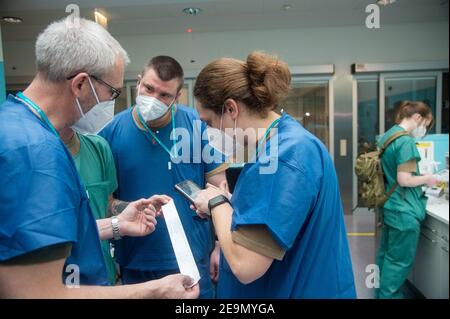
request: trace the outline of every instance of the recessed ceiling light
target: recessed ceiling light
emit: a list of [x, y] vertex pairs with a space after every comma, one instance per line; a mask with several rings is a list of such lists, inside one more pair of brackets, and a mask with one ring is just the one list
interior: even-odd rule
[[290, 4], [284, 4], [282, 7], [283, 10], [286, 11], [290, 10], [292, 7]]
[[95, 18], [95, 22], [99, 24], [105, 28], [106, 29], [108, 24], [108, 20], [105, 14], [101, 13], [98, 9], [95, 9], [94, 14]]
[[394, 3], [395, 2], [397, 1], [395, 0], [378, 0], [377, 3], [378, 5], [382, 6], [386, 6]]
[[195, 16], [202, 12], [202, 9], [194, 7], [190, 7], [183, 9], [183, 11], [185, 14]]
[[1, 20], [8, 23], [12, 23], [16, 24], [24, 22], [23, 21], [23, 19], [19, 17], [7, 16], [3, 16]]

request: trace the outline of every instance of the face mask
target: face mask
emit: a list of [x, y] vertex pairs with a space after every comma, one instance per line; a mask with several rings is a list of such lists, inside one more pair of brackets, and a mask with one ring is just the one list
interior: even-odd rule
[[[169, 108], [166, 104], [154, 97], [144, 96], [146, 95], [138, 95], [136, 98], [136, 103], [137, 107], [145, 122], [151, 121], [162, 117], [168, 112]], [[138, 94], [139, 94], [140, 88], [138, 88]]]
[[224, 106], [222, 110], [220, 129], [213, 128], [209, 127], [207, 129], [207, 133], [209, 140], [209, 145], [216, 150], [227, 157], [229, 157], [236, 154], [237, 150], [242, 150], [243, 146], [236, 140], [236, 126], [237, 122], [235, 119], [234, 128], [234, 136], [232, 137], [227, 134], [222, 130]]
[[229, 135], [218, 129], [210, 127], [207, 128], [207, 133], [209, 141], [209, 145], [216, 150], [227, 157], [228, 157], [234, 154], [233, 139], [233, 138], [229, 136]]
[[114, 116], [114, 112], [115, 100], [106, 101], [100, 102], [90, 79], [88, 78], [89, 83], [96, 99], [97, 103], [90, 111], [85, 114], [82, 110], [80, 103], [78, 99], [76, 99], [76, 103], [79, 111], [82, 117], [71, 127], [78, 132], [82, 134], [96, 134], [104, 128], [108, 124], [111, 122]]
[[423, 138], [426, 134], [426, 130], [425, 126], [421, 125], [418, 126], [418, 127], [414, 129], [411, 133], [412, 137], [417, 138]]

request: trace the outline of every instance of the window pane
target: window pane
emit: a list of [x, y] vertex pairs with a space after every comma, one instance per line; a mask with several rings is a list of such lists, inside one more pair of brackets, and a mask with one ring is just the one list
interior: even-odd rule
[[[368, 152], [376, 149], [376, 137], [379, 133], [379, 84], [378, 80], [358, 80], [357, 86], [358, 106], [358, 132], [357, 136], [358, 142], [358, 147], [357, 149], [358, 155], [362, 153]], [[358, 179], [357, 185], [358, 191], [358, 207], [365, 207], [365, 204], [361, 197], [361, 188], [362, 182]]]
[[447, 72], [443, 73], [442, 90], [442, 120], [441, 133], [444, 134], [448, 134], [449, 132], [449, 109], [450, 105], [449, 98], [449, 74], [450, 73]]
[[125, 86], [124, 88], [123, 86], [121, 95], [116, 99], [115, 104], [115, 114], [119, 113], [124, 110], [128, 107], [127, 102], [127, 91]]
[[358, 94], [358, 154], [359, 154], [376, 149], [376, 137], [379, 133], [379, 99], [378, 97], [379, 93], [378, 88], [379, 84], [378, 80], [359, 80], [357, 86]]
[[[429, 105], [432, 110], [433, 115], [436, 119], [436, 87], [437, 81], [436, 77], [423, 77], [419, 78], [411, 78], [385, 79], [385, 105], [386, 109], [385, 122], [385, 127], [386, 131], [392, 127], [395, 123], [395, 119], [396, 107], [398, 103], [405, 100], [416, 101], [421, 101]], [[430, 133], [435, 133], [435, 125], [430, 129]]]
[[294, 83], [291, 91], [289, 95], [279, 108], [278, 111], [282, 109], [301, 123], [305, 128], [316, 136], [329, 148], [329, 110], [328, 87], [328, 82], [318, 83]]

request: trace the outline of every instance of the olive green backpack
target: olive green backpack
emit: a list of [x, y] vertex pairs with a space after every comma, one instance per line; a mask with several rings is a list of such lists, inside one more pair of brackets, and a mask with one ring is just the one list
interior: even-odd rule
[[398, 186], [397, 182], [392, 186], [390, 190], [386, 193], [385, 189], [384, 174], [382, 169], [381, 160], [382, 155], [389, 145], [395, 140], [400, 137], [408, 134], [407, 132], [403, 131], [394, 134], [386, 140], [381, 149], [359, 155], [357, 159], [356, 158], [355, 172], [361, 183], [360, 188], [361, 198], [369, 209], [382, 207]]

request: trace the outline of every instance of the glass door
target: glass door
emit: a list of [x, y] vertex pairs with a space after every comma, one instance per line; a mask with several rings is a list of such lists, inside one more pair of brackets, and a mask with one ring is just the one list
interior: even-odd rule
[[[412, 75], [407, 76], [385, 75], [384, 78], [384, 89], [385, 95], [384, 99], [385, 107], [385, 119], [384, 123], [385, 131], [389, 130], [395, 123], [395, 117], [397, 106], [400, 102], [405, 100], [414, 101], [421, 101], [428, 105], [432, 109], [433, 115], [436, 121], [437, 89], [437, 75], [428, 76]], [[436, 133], [436, 126], [434, 126], [430, 129], [430, 133]]]
[[280, 112], [283, 110], [297, 120], [309, 131], [319, 138], [325, 145], [330, 150], [330, 128], [329, 124], [330, 118], [329, 87], [328, 80], [310, 81], [309, 80], [295, 79], [293, 82], [291, 91], [289, 95], [286, 99], [280, 106], [277, 111]]
[[[442, 83], [445, 83], [445, 73], [439, 72], [407, 72], [403, 73], [384, 73], [362, 76], [355, 76], [353, 87], [354, 92], [353, 101], [354, 126], [353, 131], [353, 166], [358, 155], [365, 152], [375, 150], [377, 137], [392, 127], [395, 123], [395, 115], [399, 102], [406, 100], [423, 102], [430, 106], [437, 124], [430, 129], [430, 133], [439, 133], [448, 129], [448, 89], [443, 88]], [[359, 187], [360, 183], [354, 173], [353, 180], [353, 208], [364, 207], [360, 197]]]
[[[375, 78], [361, 79], [357, 81], [357, 148], [357, 155], [375, 150], [376, 148], [376, 138], [380, 132], [380, 123], [379, 118], [380, 118], [379, 95], [379, 82], [377, 77]], [[357, 204], [356, 202], [357, 207], [365, 207], [360, 194], [361, 182], [358, 178], [355, 186], [357, 189]]]

